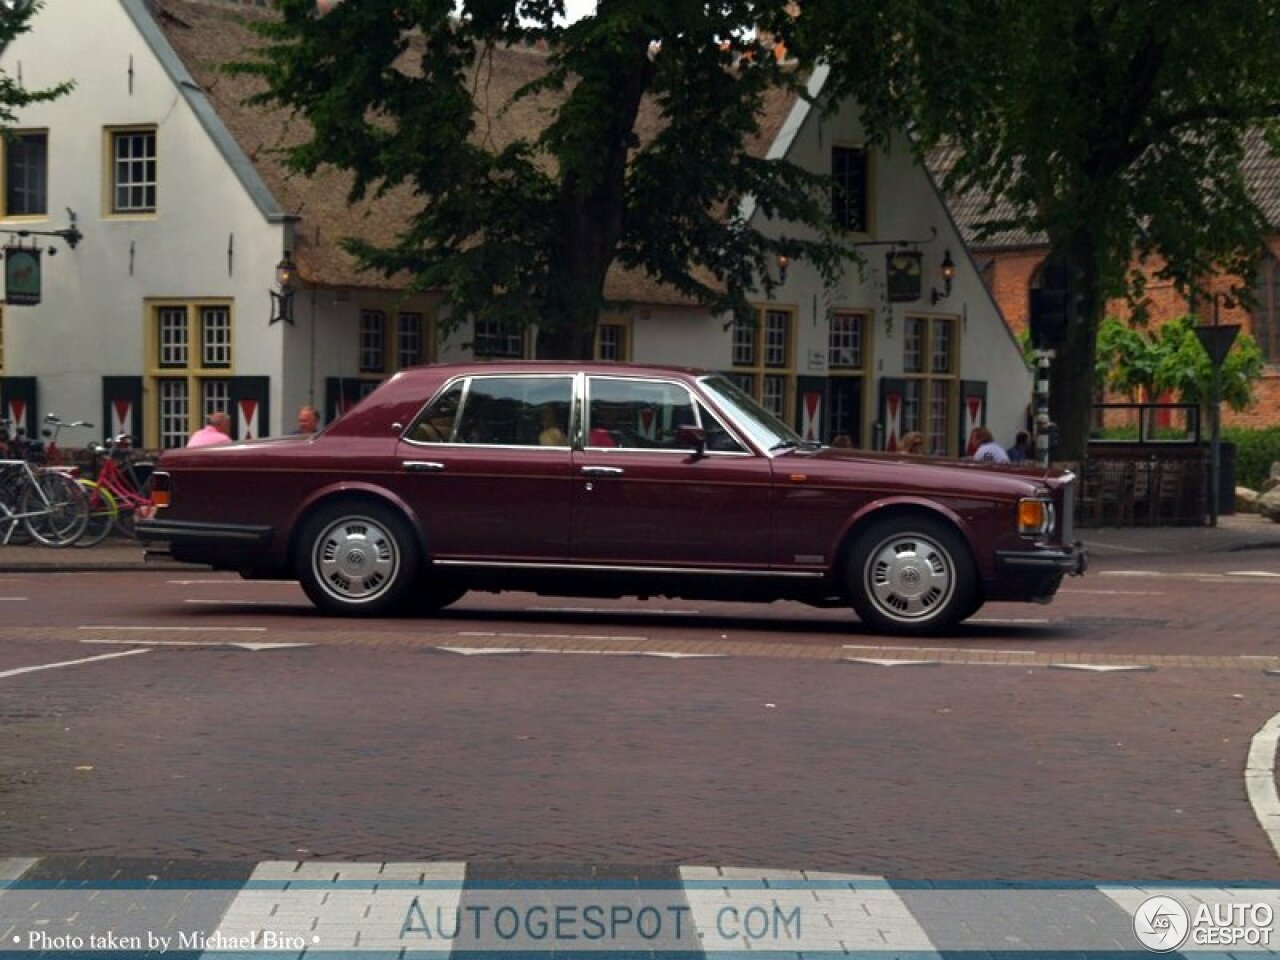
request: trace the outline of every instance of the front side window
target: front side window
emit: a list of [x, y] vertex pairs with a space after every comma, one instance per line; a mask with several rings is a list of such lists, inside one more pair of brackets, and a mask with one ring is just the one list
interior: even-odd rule
[[3, 145], [4, 159], [4, 206], [3, 215], [7, 217], [30, 216], [43, 216], [47, 214], [48, 139], [46, 132], [21, 132], [15, 134]]
[[157, 139], [155, 130], [118, 130], [111, 132], [111, 212], [118, 214], [154, 213], [157, 206]]
[[679, 427], [697, 426], [699, 422], [688, 390], [677, 384], [660, 381], [638, 380], [591, 377], [588, 382], [587, 447], [656, 450], [688, 450], [678, 442]]

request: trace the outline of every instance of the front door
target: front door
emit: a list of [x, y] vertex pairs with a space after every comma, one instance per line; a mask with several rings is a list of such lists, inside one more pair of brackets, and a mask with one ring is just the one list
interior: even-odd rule
[[[768, 458], [751, 452], [704, 409], [697, 406], [684, 384], [654, 379], [594, 376], [587, 378], [585, 448], [575, 452], [573, 470], [572, 558], [575, 562], [625, 566], [693, 568], [767, 568], [769, 555], [771, 467]], [[677, 443], [678, 428], [700, 424], [709, 436], [704, 457]]]

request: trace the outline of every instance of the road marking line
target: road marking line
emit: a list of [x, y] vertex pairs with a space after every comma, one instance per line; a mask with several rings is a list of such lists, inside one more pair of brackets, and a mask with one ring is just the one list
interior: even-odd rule
[[1166, 595], [1166, 591], [1141, 591], [1090, 589], [1069, 589], [1059, 589], [1058, 594], [1084, 594], [1114, 596], [1162, 596]]
[[256, 642], [250, 641], [196, 640], [187, 641], [171, 640], [156, 640], [136, 641], [124, 639], [102, 638], [81, 638], [80, 643], [103, 645], [118, 645], [144, 643], [149, 647], [165, 646], [194, 647], [214, 646], [219, 647], [238, 647], [256, 652], [262, 650], [305, 647], [310, 647], [315, 645], [307, 642]]
[[549, 640], [619, 641], [634, 641], [645, 642], [651, 638], [644, 636], [633, 635], [625, 636], [564, 634], [555, 634], [524, 632], [500, 632], [464, 631], [456, 634], [461, 637], [488, 638], [511, 638]]
[[609, 614], [652, 614], [690, 616], [702, 616], [704, 611], [665, 608], [627, 607], [596, 608], [592, 607], [558, 606], [530, 606], [523, 609], [532, 612], [574, 613]]
[[310, 608], [309, 604], [291, 601], [269, 600], [265, 601], [248, 599], [236, 600], [217, 600], [185, 599], [183, 603], [200, 605], [269, 606], [279, 606], [303, 608]]
[[1268, 571], [1255, 571], [1248, 570], [1244, 571], [1228, 571], [1226, 575], [1249, 578], [1280, 578], [1280, 573]]
[[12, 669], [0, 672], [0, 678], [40, 671], [76, 665], [150, 652], [148, 648], [139, 648], [79, 659]]
[[1277, 752], [1277, 744], [1280, 740], [1280, 714], [1276, 714], [1252, 738], [1244, 773], [1247, 791], [1254, 813], [1277, 854], [1280, 855], [1280, 798], [1277, 794], [1275, 765]]
[[23, 596], [0, 596], [0, 601], [25, 601], [30, 598]]
[[941, 661], [934, 661], [918, 659], [883, 659], [875, 658], [843, 657], [842, 662], [873, 665], [885, 667], [893, 667], [906, 665], [929, 666], [939, 666]]
[[995, 654], [1000, 655], [1011, 654], [1029, 656], [1035, 655], [1035, 651], [1025, 650], [982, 648], [973, 648], [961, 646], [949, 647], [915, 647], [887, 648], [882, 645], [866, 645], [844, 644], [841, 649], [852, 650], [867, 650], [884, 651], [888, 649], [896, 649], [909, 650], [913, 652], [939, 652], [973, 654]]
[[262, 627], [228, 626], [206, 627], [178, 626], [108, 625], [81, 625], [76, 628], [82, 630], [153, 632], [266, 632], [268, 628]]
[[1048, 624], [1052, 622], [1050, 618], [970, 618], [963, 622], [972, 623], [999, 624], [1014, 625], [1037, 624]]
[[1123, 672], [1151, 672], [1155, 670], [1155, 666], [1139, 664], [1117, 665], [1102, 665], [1059, 663], [1052, 663], [1048, 665], [1049, 669], [1073, 670], [1100, 673]]

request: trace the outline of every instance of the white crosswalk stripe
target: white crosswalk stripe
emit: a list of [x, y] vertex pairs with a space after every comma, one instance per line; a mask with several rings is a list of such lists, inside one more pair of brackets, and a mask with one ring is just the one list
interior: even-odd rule
[[[1094, 953], [1143, 955], [1137, 929], [1186, 916], [1168, 935], [1184, 938], [1183, 953], [1230, 947], [1248, 957], [1275, 956], [1280, 945], [1270, 943], [1280, 912], [1280, 887], [1194, 885], [996, 884], [889, 880], [866, 874], [688, 865], [635, 870], [430, 862], [267, 861], [256, 864], [182, 864], [68, 857], [50, 859], [0, 859], [0, 957], [34, 953], [45, 957], [172, 952], [217, 957], [313, 958], [317, 956], [418, 958], [641, 955], [722, 958], [766, 955], [774, 960], [907, 957], [922, 960], [959, 952], [1086, 957]], [[1152, 895], [1174, 900], [1151, 910]]]

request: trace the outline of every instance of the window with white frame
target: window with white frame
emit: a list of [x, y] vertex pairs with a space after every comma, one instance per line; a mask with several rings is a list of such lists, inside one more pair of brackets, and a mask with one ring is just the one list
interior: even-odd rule
[[597, 328], [596, 345], [596, 359], [608, 362], [627, 362], [630, 358], [629, 329], [626, 323], [606, 321], [599, 324]]
[[188, 383], [186, 379], [161, 379], [156, 382], [158, 397], [159, 445], [165, 449], [181, 447], [185, 445], [192, 431], [188, 397]]
[[904, 374], [906, 381], [903, 401], [902, 432], [919, 431], [925, 435], [926, 452], [941, 454], [948, 452], [954, 418], [958, 379], [955, 356], [955, 318], [909, 316], [904, 319]]
[[790, 399], [794, 391], [793, 349], [792, 340], [793, 316], [790, 310], [774, 308], [757, 308], [748, 323], [734, 323], [732, 337], [733, 381], [754, 397], [779, 418], [790, 424]]
[[231, 335], [230, 310], [224, 306], [201, 306], [200, 311], [200, 322], [203, 358], [203, 366], [207, 368], [229, 367], [231, 363]]
[[157, 138], [155, 129], [110, 130], [111, 172], [111, 214], [155, 213], [157, 206]]
[[831, 150], [832, 213], [835, 223], [847, 232], [864, 233], [869, 229], [869, 156], [865, 149], [852, 147], [836, 146]]
[[414, 312], [407, 312], [398, 314], [396, 324], [397, 336], [396, 353], [398, 370], [426, 362], [423, 351], [423, 314]]
[[361, 310], [359, 332], [359, 370], [363, 373], [382, 373], [386, 366], [386, 315], [382, 310]]
[[154, 407], [148, 407], [146, 441], [167, 448], [184, 446], [192, 433], [206, 422], [208, 415], [214, 412], [231, 412], [230, 377], [233, 360], [232, 320], [230, 303], [217, 301], [155, 302], [149, 304], [148, 362], [147, 367], [148, 395], [155, 397]]
[[48, 134], [44, 131], [18, 131], [11, 134], [0, 147], [3, 151], [4, 205], [2, 215], [6, 217], [43, 216], [47, 214]]
[[864, 312], [837, 311], [831, 315], [829, 334], [828, 361], [830, 370], [855, 371], [862, 371], [864, 366], [864, 342], [869, 316]]
[[525, 355], [525, 331], [509, 329], [490, 319], [476, 319], [474, 329], [473, 352], [477, 358], [506, 359], [522, 359]]

